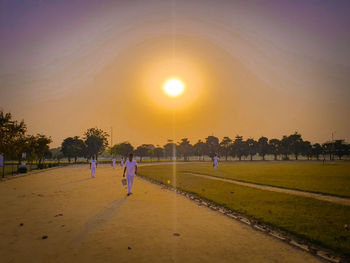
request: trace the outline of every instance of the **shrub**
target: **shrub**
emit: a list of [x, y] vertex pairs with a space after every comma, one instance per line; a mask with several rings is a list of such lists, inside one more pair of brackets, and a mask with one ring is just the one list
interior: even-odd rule
[[27, 173], [27, 168], [25, 167], [19, 167], [17, 171], [19, 173]]
[[40, 169], [44, 169], [48, 167], [46, 166], [48, 165], [42, 163], [38, 164], [37, 168]]

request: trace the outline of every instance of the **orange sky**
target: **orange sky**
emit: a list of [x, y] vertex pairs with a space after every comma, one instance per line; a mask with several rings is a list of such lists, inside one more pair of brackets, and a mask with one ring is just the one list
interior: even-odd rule
[[[332, 131], [336, 131], [335, 137], [349, 140], [350, 126], [348, 119], [349, 107], [349, 66], [328, 53], [322, 53], [326, 48], [313, 38], [307, 38], [300, 30], [295, 33], [287, 23], [277, 27], [271, 21], [259, 22], [259, 17], [265, 14], [252, 8], [245, 7], [245, 12], [236, 8], [228, 12], [229, 4], [213, 6], [206, 0], [198, 11], [194, 2], [178, 2], [176, 7], [158, 5], [152, 10], [143, 7], [141, 2], [136, 1], [133, 5], [125, 3], [101, 10], [88, 20], [59, 34], [53, 34], [48, 41], [29, 44], [18, 53], [6, 57], [9, 66], [0, 65], [1, 75], [1, 87], [0, 106], [6, 111], [11, 111], [17, 119], [24, 119], [28, 125], [30, 134], [40, 132], [53, 137], [52, 147], [59, 146], [65, 137], [80, 135], [88, 128], [96, 126], [108, 132], [113, 126], [115, 143], [127, 140], [136, 145], [143, 143], [164, 144], [168, 139], [188, 137], [193, 143], [212, 134], [219, 137], [240, 135], [257, 138], [262, 135], [272, 138], [299, 131], [307, 140], [324, 142], [330, 138]], [[171, 76], [179, 76], [186, 84], [185, 94], [175, 99], [167, 97], [162, 90], [162, 83]], [[298, 37], [306, 39], [298, 44]], [[235, 11], [237, 16], [235, 20], [231, 18]], [[316, 45], [314, 49], [308, 49], [311, 44]]]

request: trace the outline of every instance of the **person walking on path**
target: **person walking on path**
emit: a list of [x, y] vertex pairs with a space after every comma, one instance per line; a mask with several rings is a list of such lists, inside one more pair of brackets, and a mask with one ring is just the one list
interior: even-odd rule
[[116, 158], [112, 158], [112, 166], [114, 170], [115, 168], [116, 162]]
[[129, 154], [129, 159], [125, 162], [124, 166], [125, 166], [123, 174], [123, 177], [125, 177], [125, 172], [126, 174], [127, 181], [128, 187], [128, 196], [132, 194], [132, 192], [131, 191], [135, 175], [137, 174], [137, 163], [134, 159], [133, 161], [133, 154]]
[[90, 165], [91, 173], [91, 177], [94, 178], [95, 178], [95, 174], [97, 165], [97, 160], [96, 160], [92, 158], [91, 157]]

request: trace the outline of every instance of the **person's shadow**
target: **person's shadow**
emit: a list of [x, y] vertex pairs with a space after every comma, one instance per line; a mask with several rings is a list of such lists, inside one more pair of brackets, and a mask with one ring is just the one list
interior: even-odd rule
[[101, 226], [111, 219], [118, 208], [119, 208], [123, 205], [127, 198], [127, 197], [122, 198], [124, 199], [119, 200], [115, 200], [113, 201], [109, 204], [102, 210], [94, 216], [87, 221], [83, 230], [74, 239], [72, 243], [74, 244], [78, 244], [85, 238], [88, 233]]

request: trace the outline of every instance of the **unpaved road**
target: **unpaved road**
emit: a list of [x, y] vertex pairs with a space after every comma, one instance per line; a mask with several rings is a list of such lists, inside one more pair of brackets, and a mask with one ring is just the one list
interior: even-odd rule
[[313, 256], [218, 213], [198, 205], [182, 196], [140, 179], [135, 179], [134, 194], [126, 198], [126, 189], [121, 184], [121, 168], [114, 170], [109, 166], [98, 166], [95, 179], [90, 179], [89, 166], [70, 166], [1, 182], [0, 187], [1, 198], [0, 205], [0, 262], [152, 262], [285, 262], [322, 262]]
[[234, 179], [222, 178], [207, 175], [192, 173], [187, 173], [191, 175], [204, 178], [213, 180], [222, 181], [235, 184], [249, 187], [257, 189], [265, 190], [269, 191], [285, 193], [295, 195], [312, 198], [324, 201], [350, 206], [350, 198], [345, 198], [339, 197], [323, 194], [319, 194], [300, 190], [290, 189], [283, 188], [279, 187], [264, 185], [252, 183], [240, 181]]

